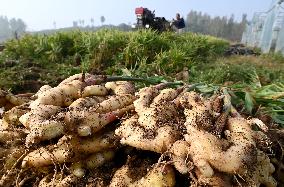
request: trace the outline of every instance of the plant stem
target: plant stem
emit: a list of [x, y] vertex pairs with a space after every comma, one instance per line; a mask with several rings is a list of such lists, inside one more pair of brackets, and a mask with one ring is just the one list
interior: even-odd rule
[[141, 78], [126, 76], [109, 76], [111, 77], [107, 77], [101, 82], [106, 82], [123, 81], [129, 81], [138, 82], [142, 82], [150, 84], [156, 84], [160, 83], [163, 84], [163, 87], [167, 87], [179, 85], [183, 85], [183, 83], [181, 82], [171, 82], [161, 83], [161, 81], [156, 81], [150, 78]]
[[198, 86], [203, 85], [203, 83], [194, 83], [196, 84], [188, 85], [186, 89], [188, 90], [186, 91], [192, 91], [193, 90]]
[[154, 81], [150, 79], [141, 78], [126, 76], [109, 76], [111, 77], [107, 77], [104, 81], [105, 82], [123, 81], [129, 81], [140, 82], [144, 82], [152, 84]]

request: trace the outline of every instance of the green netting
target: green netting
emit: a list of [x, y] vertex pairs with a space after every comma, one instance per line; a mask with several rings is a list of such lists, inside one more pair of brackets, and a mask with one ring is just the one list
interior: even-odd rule
[[282, 26], [279, 31], [278, 37], [276, 43], [276, 47], [275, 51], [278, 52], [282, 52], [280, 53], [284, 54], [284, 12], [281, 12], [279, 16], [283, 17], [282, 18], [282, 19], [278, 21], [282, 21], [278, 24], [282, 25]]
[[255, 13], [253, 17], [251, 22], [247, 24], [247, 26], [244, 33], [243, 32], [242, 43], [243, 43], [249, 46], [254, 47], [259, 47], [265, 21], [266, 21], [267, 13], [261, 12], [257, 12], [259, 13]]
[[274, 21], [277, 13], [275, 7], [274, 9], [270, 11], [267, 15], [266, 19], [264, 23], [264, 27], [260, 38], [260, 43], [259, 47], [263, 50], [262, 51], [266, 53], [270, 51], [272, 43], [273, 27]]
[[248, 39], [248, 45], [254, 47], [258, 47], [260, 43], [260, 39], [263, 31], [264, 24], [267, 14], [265, 13], [255, 13], [252, 20], [252, 26], [250, 36]]

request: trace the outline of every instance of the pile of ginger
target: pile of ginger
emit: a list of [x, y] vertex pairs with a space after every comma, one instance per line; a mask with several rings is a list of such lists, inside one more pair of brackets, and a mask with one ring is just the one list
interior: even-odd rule
[[272, 187], [283, 184], [281, 169], [283, 169], [283, 159], [277, 159], [274, 143], [269, 133], [269, 129], [261, 120], [241, 115], [236, 110], [230, 103], [230, 97], [222, 92], [209, 97], [204, 97], [196, 92], [189, 86], [183, 86], [176, 88], [168, 88], [168, 84], [163, 83], [136, 90], [133, 82], [126, 81], [106, 82], [102, 76], [96, 76], [88, 74], [76, 74], [66, 79], [55, 87], [44, 86], [35, 94], [25, 99], [4, 91], [0, 97], [2, 103], [13, 102], [13, 106], [6, 107], [0, 122], [0, 152], [2, 169], [0, 173], [0, 186], [108, 186], [114, 187], [131, 186], [135, 187], [142, 186], [148, 187], [155, 186], [253, 186], [263, 186]]

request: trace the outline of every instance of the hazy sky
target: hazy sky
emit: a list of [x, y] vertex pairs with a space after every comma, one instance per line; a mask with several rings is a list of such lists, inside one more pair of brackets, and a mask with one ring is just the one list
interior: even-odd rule
[[253, 13], [253, 12], [266, 11], [269, 7], [271, 0], [192, 0], [0, 0], [0, 15], [5, 15], [9, 18], [15, 17], [18, 18], [22, 18], [28, 26], [28, 30], [37, 30], [53, 28], [53, 23], [55, 20], [57, 28], [72, 26], [73, 20], [84, 19], [85, 21], [85, 25], [90, 24], [90, 19], [94, 17], [95, 25], [100, 25], [100, 16], [104, 15], [106, 19], [105, 24], [110, 24], [131, 23], [135, 22], [135, 16], [134, 12], [135, 8], [141, 6], [149, 8], [151, 10], [156, 10], [156, 16], [162, 16], [168, 19], [172, 19], [175, 15], [178, 12], [185, 17], [190, 10], [195, 10], [205, 12], [213, 16], [230, 16], [231, 14], [235, 14], [237, 19], [240, 19], [242, 13], [247, 13], [250, 19]]

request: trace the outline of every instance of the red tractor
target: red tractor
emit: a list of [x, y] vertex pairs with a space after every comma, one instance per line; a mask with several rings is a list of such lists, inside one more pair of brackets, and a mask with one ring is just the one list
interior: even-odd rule
[[156, 17], [155, 15], [155, 11], [153, 11], [153, 12], [146, 8], [140, 7], [135, 9], [135, 13], [137, 18], [137, 23], [133, 25], [133, 28], [138, 29], [150, 29], [148, 28], [155, 30], [159, 32], [168, 31], [172, 30], [171, 27], [170, 22], [168, 21], [163, 17]]

